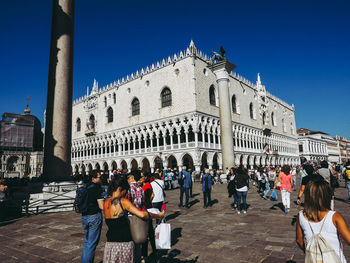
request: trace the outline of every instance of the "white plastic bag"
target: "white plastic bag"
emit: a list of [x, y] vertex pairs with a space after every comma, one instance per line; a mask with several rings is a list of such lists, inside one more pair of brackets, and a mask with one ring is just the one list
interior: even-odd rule
[[165, 224], [165, 220], [161, 220], [163, 221], [158, 225], [157, 226], [155, 230], [155, 239], [156, 249], [171, 249], [171, 228], [170, 224], [166, 223]]

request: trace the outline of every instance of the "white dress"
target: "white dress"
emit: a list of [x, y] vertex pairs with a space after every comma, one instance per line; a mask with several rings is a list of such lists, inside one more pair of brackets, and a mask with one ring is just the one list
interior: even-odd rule
[[[308, 243], [311, 238], [313, 234], [313, 229], [314, 233], [319, 233], [321, 229], [322, 223], [325, 220], [321, 235], [334, 250], [337, 254], [341, 260], [342, 263], [347, 263], [347, 262], [344, 255], [340, 245], [340, 241], [338, 237], [338, 233], [336, 228], [333, 223], [332, 219], [335, 212], [336, 211], [329, 211], [327, 215], [319, 222], [311, 222], [307, 220], [303, 214], [303, 211], [299, 211], [299, 222], [302, 229], [304, 233], [306, 241], [306, 245]], [[312, 229], [311, 231], [310, 224], [312, 228]]]

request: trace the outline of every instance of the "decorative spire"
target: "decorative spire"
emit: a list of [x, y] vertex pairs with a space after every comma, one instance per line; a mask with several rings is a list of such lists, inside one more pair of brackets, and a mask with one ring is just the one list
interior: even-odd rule
[[257, 78], [257, 86], [260, 86], [261, 84], [260, 74], [258, 71]]
[[98, 92], [98, 81], [97, 83], [96, 79], [94, 79], [93, 87], [91, 93], [92, 94], [94, 94]]
[[192, 54], [195, 54], [196, 52], [196, 47], [192, 39], [191, 40], [189, 47]]
[[31, 111], [29, 107], [29, 99], [30, 101], [29, 97], [26, 98], [27, 102], [27, 105], [24, 111], [24, 114], [28, 115], [32, 112]]

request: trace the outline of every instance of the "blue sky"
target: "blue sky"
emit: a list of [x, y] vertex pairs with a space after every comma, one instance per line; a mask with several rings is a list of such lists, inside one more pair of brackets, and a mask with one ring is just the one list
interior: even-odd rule
[[[102, 86], [183, 49], [188, 46], [192, 38], [198, 48], [209, 54], [210, 49], [218, 49], [221, 44], [225, 47], [228, 59], [238, 66], [236, 71], [254, 83], [258, 71], [268, 91], [291, 104], [295, 104], [297, 128], [304, 127], [350, 138], [350, 1], [343, 0], [323, 1], [292, 0], [238, 1], [169, 1], [151, 0], [147, 1], [77, 0], [75, 14], [74, 70], [74, 87], [73, 98], [77, 98], [86, 93], [86, 86], [91, 86], [95, 77]], [[23, 113], [26, 103], [25, 97], [29, 96], [32, 113], [40, 118], [43, 125], [43, 114], [46, 104], [52, 5], [52, 0], [2, 0], [0, 12], [0, 31], [2, 35], [0, 43], [0, 113], [7, 112]]]

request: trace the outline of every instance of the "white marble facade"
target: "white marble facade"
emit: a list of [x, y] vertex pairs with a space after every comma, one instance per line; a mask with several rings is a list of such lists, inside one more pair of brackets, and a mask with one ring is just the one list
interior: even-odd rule
[[[222, 165], [220, 137], [219, 107], [216, 78], [207, 67], [210, 57], [198, 50], [192, 41], [187, 49], [100, 88], [95, 80], [92, 90], [88, 89], [86, 95], [74, 101], [73, 105], [72, 154], [72, 173], [83, 173], [95, 169], [112, 170], [116, 168], [135, 169], [139, 167], [152, 171], [160, 166], [172, 168], [187, 165], [198, 171], [204, 167], [225, 169]], [[231, 73], [229, 87], [232, 115], [232, 125], [235, 156], [235, 164], [254, 165], [279, 165], [286, 164], [295, 165], [299, 163], [294, 107], [267, 92], [260, 79], [259, 75], [255, 85], [236, 73]], [[271, 129], [271, 137], [267, 137], [262, 133], [265, 128]]]

